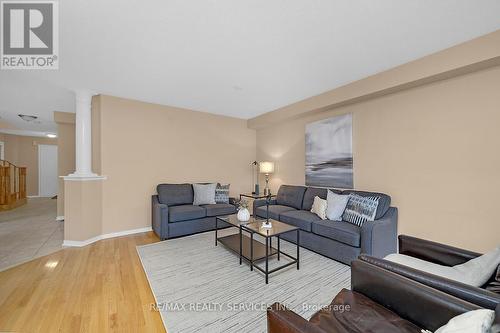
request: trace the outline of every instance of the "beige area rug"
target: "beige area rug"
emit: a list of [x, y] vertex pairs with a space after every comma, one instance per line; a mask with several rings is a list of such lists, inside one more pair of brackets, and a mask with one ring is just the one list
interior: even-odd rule
[[56, 204], [56, 200], [48, 198], [29, 198], [27, 204], [10, 211], [0, 212], [0, 271], [48, 254], [55, 252], [61, 249], [64, 235], [63, 222], [55, 221], [57, 211]]
[[[270, 276], [269, 285], [265, 284], [264, 275], [255, 270], [251, 272], [247, 264], [239, 265], [239, 257], [222, 246], [214, 246], [214, 231], [200, 234], [138, 247], [137, 250], [159, 308], [165, 327], [169, 333], [208, 332], [266, 332], [266, 307], [275, 302], [280, 302], [286, 305], [307, 319], [322, 306], [329, 304], [333, 298], [341, 289], [350, 287], [350, 267], [305, 249], [301, 249], [300, 271], [294, 265]], [[294, 255], [295, 245], [282, 240], [282, 249], [286, 252]], [[221, 231], [225, 233], [233, 233], [235, 228]], [[270, 266], [276, 265], [276, 261], [272, 260]]]

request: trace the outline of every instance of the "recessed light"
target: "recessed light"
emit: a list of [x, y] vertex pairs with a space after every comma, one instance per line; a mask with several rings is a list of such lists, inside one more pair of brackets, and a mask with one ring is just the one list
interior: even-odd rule
[[57, 138], [57, 135], [52, 133], [49, 133], [45, 135], [48, 137], [51, 138]]

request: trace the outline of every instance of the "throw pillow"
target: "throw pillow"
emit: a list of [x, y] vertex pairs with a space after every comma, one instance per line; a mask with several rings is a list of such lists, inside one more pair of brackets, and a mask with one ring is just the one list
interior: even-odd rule
[[475, 310], [466, 312], [453, 318], [445, 325], [436, 330], [435, 333], [489, 333], [494, 320], [495, 314], [494, 310], [484, 309]]
[[500, 294], [500, 264], [497, 269], [496, 273], [493, 279], [490, 283], [487, 284], [486, 289], [493, 292]]
[[500, 263], [500, 247], [497, 247], [496, 249], [464, 263], [452, 267], [440, 265], [402, 254], [391, 254], [385, 257], [384, 259], [419, 270], [432, 274], [477, 287], [483, 286], [490, 278]]
[[229, 202], [229, 192], [230, 184], [224, 185], [220, 185], [222, 184], [218, 183], [215, 192], [215, 202], [218, 204], [228, 204]]
[[380, 197], [376, 196], [370, 197], [363, 197], [359, 195], [355, 194], [350, 194], [348, 202], [342, 218], [345, 221], [356, 225], [360, 227], [367, 221], [374, 221], [374, 217], [375, 218]]
[[328, 201], [320, 198], [321, 197], [316, 196], [314, 199], [313, 204], [311, 210], [311, 212], [316, 214], [318, 216], [323, 220], [327, 219], [326, 218], [327, 202]]
[[193, 205], [215, 204], [215, 193], [216, 185], [218, 185], [214, 183], [212, 184], [193, 184], [194, 198]]
[[328, 189], [327, 194], [327, 208], [326, 215], [329, 220], [336, 221], [342, 221], [342, 216], [346, 208], [347, 204], [349, 200], [349, 195], [340, 195], [335, 193]]

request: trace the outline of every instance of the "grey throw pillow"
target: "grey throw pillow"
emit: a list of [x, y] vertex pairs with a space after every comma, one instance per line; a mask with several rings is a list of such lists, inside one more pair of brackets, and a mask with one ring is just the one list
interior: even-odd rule
[[355, 194], [350, 194], [349, 200], [348, 202], [342, 218], [345, 221], [356, 225], [360, 227], [367, 221], [374, 221], [374, 217], [375, 218], [380, 197], [376, 196], [370, 197], [365, 197]]
[[346, 208], [350, 195], [340, 195], [335, 193], [328, 189], [327, 196], [327, 208], [326, 215], [329, 220], [336, 221], [342, 221], [342, 216]]
[[212, 184], [193, 184], [194, 198], [193, 205], [215, 204], [216, 203], [215, 199], [215, 195], [216, 185], [218, 185], [214, 183]]
[[230, 184], [224, 185], [222, 185], [218, 183], [215, 192], [215, 200], [217, 204], [228, 204], [229, 202], [229, 192]]

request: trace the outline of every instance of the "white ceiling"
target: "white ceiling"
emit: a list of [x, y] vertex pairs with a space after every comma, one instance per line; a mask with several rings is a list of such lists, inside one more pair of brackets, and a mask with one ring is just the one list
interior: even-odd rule
[[151, 0], [147, 1], [101, 0], [60, 1], [60, 69], [56, 71], [0, 71], [0, 116], [9, 120], [19, 113], [39, 115], [44, 121], [38, 127], [22, 122], [17, 123], [22, 129], [47, 131], [55, 129], [50, 122], [53, 110], [74, 112], [73, 95], [65, 88], [87, 88], [101, 93], [243, 118], [250, 118], [446, 48], [500, 28], [500, 1], [496, 0], [263, 0]]

